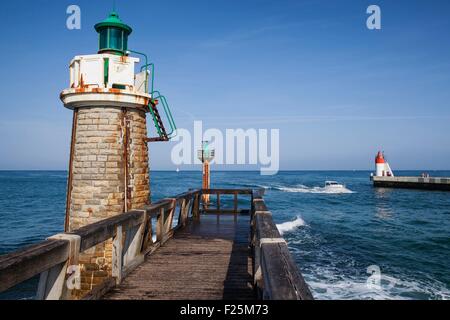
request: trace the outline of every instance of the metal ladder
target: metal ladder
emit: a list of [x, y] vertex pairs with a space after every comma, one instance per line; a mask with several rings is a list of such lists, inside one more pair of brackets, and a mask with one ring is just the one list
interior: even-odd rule
[[[127, 51], [144, 56], [145, 60], [145, 64], [141, 68], [141, 72], [145, 70], [146, 74], [145, 85], [145, 92], [151, 94], [151, 99], [148, 105], [148, 110], [152, 116], [153, 121], [158, 135], [157, 137], [146, 138], [146, 142], [153, 142], [168, 141], [172, 138], [176, 136], [176, 130], [177, 128], [165, 96], [161, 95], [159, 91], [154, 90], [154, 73], [155, 67], [154, 63], [149, 63], [148, 58], [146, 54], [138, 51], [130, 50]], [[156, 106], [157, 106], [160, 101], [162, 105], [166, 117], [169, 123], [170, 128], [170, 132], [167, 132], [162, 120], [162, 119]], [[149, 72], [150, 67], [151, 79], [148, 78]], [[151, 89], [149, 92], [149, 84]]]
[[[147, 142], [153, 142], [168, 141], [175, 136], [177, 128], [172, 115], [165, 96], [161, 95], [159, 91], [152, 91], [152, 99], [148, 106], [149, 111], [152, 116], [155, 127], [158, 134], [158, 137], [147, 138]], [[170, 130], [171, 131], [167, 132], [160, 115], [158, 110], [156, 107], [159, 103], [161, 101], [162, 106], [169, 124]]]

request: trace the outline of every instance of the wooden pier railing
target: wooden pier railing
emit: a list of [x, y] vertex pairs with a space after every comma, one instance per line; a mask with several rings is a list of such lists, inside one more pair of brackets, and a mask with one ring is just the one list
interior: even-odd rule
[[[262, 299], [313, 299], [310, 292], [290, 254], [286, 243], [279, 233], [266, 206], [262, 197], [263, 192], [246, 189], [233, 190], [223, 189], [193, 190], [171, 198], [164, 199], [144, 208], [121, 214], [81, 228], [73, 232], [55, 235], [42, 242], [12, 253], [0, 256], [0, 293], [35, 276], [40, 275], [36, 299], [74, 299], [73, 293], [80, 281], [79, 255], [101, 243], [112, 240], [112, 261], [111, 274], [101, 283], [95, 286], [83, 299], [98, 299], [118, 284], [150, 255], [172, 237], [177, 230], [184, 227], [193, 220], [199, 220], [203, 214], [249, 214], [251, 218], [251, 240], [249, 244], [253, 254], [253, 272], [256, 297]], [[216, 195], [215, 208], [212, 203], [203, 203], [203, 194]], [[248, 208], [240, 208], [240, 203], [247, 203], [239, 196], [246, 196], [248, 201]], [[230, 201], [221, 202], [221, 197], [232, 196]], [[231, 209], [225, 206], [231, 203]]]
[[313, 297], [290, 253], [286, 241], [281, 236], [277, 228], [272, 219], [272, 214], [268, 209], [263, 199], [263, 192], [259, 191], [254, 193], [252, 197], [251, 244], [253, 249], [254, 263], [254, 279], [259, 298], [271, 300], [312, 300]]

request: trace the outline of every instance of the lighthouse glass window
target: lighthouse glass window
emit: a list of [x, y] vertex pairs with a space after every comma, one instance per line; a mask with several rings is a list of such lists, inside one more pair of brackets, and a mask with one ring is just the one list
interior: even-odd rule
[[102, 29], [100, 33], [100, 48], [103, 49], [108, 48], [108, 29]]
[[125, 51], [127, 48], [127, 37], [124, 36], [124, 31], [118, 28], [106, 28], [100, 31], [100, 47], [102, 50], [107, 49], [122, 51]]
[[123, 31], [120, 29], [116, 28], [112, 28], [111, 27], [109, 36], [110, 40], [109, 47], [111, 49], [124, 50], [123, 45]]

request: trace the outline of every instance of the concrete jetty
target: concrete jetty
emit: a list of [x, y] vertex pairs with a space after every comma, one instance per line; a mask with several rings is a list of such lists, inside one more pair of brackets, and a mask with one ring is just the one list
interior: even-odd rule
[[371, 180], [373, 181], [374, 187], [389, 188], [421, 189], [428, 190], [437, 190], [450, 191], [450, 177], [431, 177], [427, 174], [424, 174], [420, 177], [410, 177], [406, 176], [400, 177], [395, 176], [383, 152], [379, 151], [375, 159], [375, 174], [371, 174]]
[[420, 189], [429, 190], [435, 190], [450, 191], [450, 178], [442, 177], [400, 177], [378, 176], [373, 176], [372, 180], [375, 187], [392, 188]]

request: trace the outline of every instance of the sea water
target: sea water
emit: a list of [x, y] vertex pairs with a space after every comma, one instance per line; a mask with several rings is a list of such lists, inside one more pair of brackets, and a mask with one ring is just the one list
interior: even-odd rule
[[[450, 299], [450, 192], [373, 188], [369, 178], [370, 172], [334, 171], [304, 172], [300, 171], [282, 172], [274, 176], [260, 176], [258, 172], [216, 172], [212, 171], [212, 188], [264, 188], [266, 202], [280, 231], [287, 241], [292, 255], [316, 299]], [[67, 171], [0, 171], [0, 255], [40, 241], [63, 230], [64, 221]], [[201, 181], [201, 172], [194, 171], [168, 172], [151, 172], [152, 199], [156, 200], [184, 192], [189, 188], [199, 188]], [[35, 278], [0, 295], [0, 298], [33, 298], [37, 282]], [[346, 186], [340, 190], [324, 188], [325, 180], [335, 180]], [[450, 176], [450, 172], [429, 172], [433, 176]], [[399, 175], [420, 175], [421, 172], [395, 172]]]

